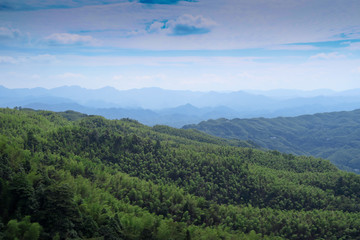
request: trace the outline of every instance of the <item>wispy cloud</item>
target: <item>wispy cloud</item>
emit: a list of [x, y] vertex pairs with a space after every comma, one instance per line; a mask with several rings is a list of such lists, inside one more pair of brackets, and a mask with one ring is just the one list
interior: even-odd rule
[[[132, 2], [135, 0], [69, 0], [65, 1], [51, 0], [26, 0], [28, 1], [20, 0], [5, 0], [0, 2], [0, 11], [29, 11], [43, 9], [62, 9], [75, 8], [87, 6], [105, 5], [121, 3], [126, 2]], [[191, 2], [196, 2], [196, 0], [136, 0], [137, 2], [145, 4], [176, 4], [182, 1]]]
[[[345, 4], [340, 0], [333, 1], [319, 0], [314, 5], [313, 1], [259, 0], [201, 0], [195, 1], [183, 0], [8, 0], [0, 0], [0, 83], [22, 86], [28, 84], [29, 76], [41, 75], [40, 86], [57, 86], [74, 83], [90, 87], [113, 84], [121, 88], [123, 83], [129, 87], [158, 86], [171, 88], [224, 89], [291, 87], [306, 88], [325, 87], [344, 88], [347, 80], [349, 86], [360, 87], [359, 73], [354, 71], [360, 66], [359, 15], [360, 0], [351, 0]], [[177, 84], [184, 79], [196, 83], [197, 79], [216, 79], [215, 75], [227, 80], [227, 84]], [[25, 76], [15, 76], [5, 75], [11, 71]], [[156, 77], [157, 74], [164, 74], [166, 78]], [[333, 79], [333, 85], [328, 84], [329, 79]], [[204, 73], [210, 74], [204, 77]]]
[[350, 50], [360, 50], [360, 42], [352, 42], [354, 43], [349, 43], [348, 47], [346, 47]]
[[0, 56], [0, 65], [1, 63], [10, 64], [14, 64], [18, 63], [18, 60], [16, 58], [9, 56]]
[[13, 39], [21, 36], [21, 32], [17, 29], [10, 28], [6, 27], [0, 27], [0, 39], [4, 38], [7, 39]]
[[52, 45], [98, 45], [100, 42], [91, 36], [86, 36], [77, 34], [63, 33], [55, 33], [48, 36], [45, 38], [46, 42]]
[[140, 3], [151, 4], [176, 4], [181, 1], [192, 2], [196, 2], [196, 0], [139, 0]]
[[47, 1], [39, 0], [26, 0], [28, 1], [20, 0], [5, 0], [0, 3], [0, 11], [27, 11], [43, 9], [55, 9], [74, 8], [92, 5], [104, 5], [125, 2], [129, 0], [69, 0], [65, 1], [51, 0], [45, 0]]
[[350, 26], [346, 27], [345, 31], [335, 35], [334, 38], [347, 39], [356, 39], [360, 38], [360, 27], [358, 26]]
[[31, 57], [27, 57], [27, 60], [37, 62], [45, 63], [49, 63], [55, 61], [56, 61], [56, 57], [54, 55], [46, 54], [42, 54], [40, 55], [33, 56]]
[[149, 33], [155, 33], [164, 32], [169, 35], [174, 36], [180, 36], [198, 34], [204, 34], [210, 32], [211, 30], [216, 24], [213, 20], [206, 18], [200, 15], [194, 16], [189, 14], [185, 14], [173, 20], [155, 21], [147, 29]]
[[335, 59], [346, 58], [346, 56], [342, 54], [340, 54], [337, 52], [333, 52], [329, 53], [321, 53], [311, 56], [310, 59], [315, 60], [313, 59], [326, 60], [330, 60]]
[[36, 63], [48, 63], [52, 62], [56, 60], [56, 57], [52, 55], [46, 54], [41, 54], [43, 55], [27, 56], [21, 56], [17, 57], [7, 56], [0, 56], [0, 63], [12, 64], [16, 64], [29, 62]]
[[166, 27], [170, 30], [172, 35], [183, 35], [198, 34], [202, 34], [210, 32], [211, 28], [217, 24], [213, 21], [202, 16], [194, 16], [187, 14], [181, 16], [175, 20], [171, 20], [167, 22]]
[[41, 76], [37, 74], [34, 74], [30, 76], [31, 79], [36, 80], [40, 79], [41, 77]]
[[273, 46], [267, 47], [267, 49], [272, 50], [291, 50], [295, 51], [300, 50], [300, 51], [305, 50], [303, 51], [312, 50], [316, 50], [319, 48], [311, 45], [275, 45]]
[[166, 28], [166, 24], [167, 20], [165, 21], [154, 21], [147, 29], [148, 32], [151, 33], [158, 33], [165, 30]]

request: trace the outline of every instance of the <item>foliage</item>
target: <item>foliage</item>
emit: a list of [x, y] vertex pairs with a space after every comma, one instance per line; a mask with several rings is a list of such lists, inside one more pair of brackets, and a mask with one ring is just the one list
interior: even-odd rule
[[80, 116], [71, 112], [71, 118], [63, 114], [41, 111], [0, 109], [0, 231], [5, 239], [297, 239], [360, 239], [360, 176], [340, 171], [328, 161], [311, 157], [300, 157], [275, 151], [264, 152], [253, 148], [236, 146], [235, 142], [230, 142], [195, 132], [169, 128], [164, 126], [148, 127], [129, 119], [111, 121], [97, 116]]
[[325, 113], [295, 117], [281, 117], [270, 119], [263, 118], [247, 119], [238, 119], [228, 120], [223, 118], [221, 119], [204, 121], [198, 124], [189, 125], [182, 127], [185, 129], [196, 129], [212, 135], [229, 139], [249, 140], [254, 142], [264, 148], [299, 155], [308, 155], [325, 158], [330, 160], [340, 168], [349, 171], [360, 173], [360, 142], [359, 138], [360, 130], [360, 110], [353, 110], [355, 111]]

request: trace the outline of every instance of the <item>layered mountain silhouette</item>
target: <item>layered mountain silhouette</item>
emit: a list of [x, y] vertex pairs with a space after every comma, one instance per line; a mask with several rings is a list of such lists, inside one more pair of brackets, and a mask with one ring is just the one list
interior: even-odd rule
[[110, 87], [98, 89], [87, 89], [76, 86], [67, 86], [50, 89], [40, 88], [26, 89], [10, 89], [0, 86], [0, 107], [21, 107], [46, 110], [59, 111], [73, 110], [88, 114], [101, 115], [111, 119], [132, 118], [147, 125], [165, 124], [176, 127], [181, 127], [187, 124], [198, 123], [204, 120], [222, 118], [244, 118], [290, 116], [356, 109], [360, 107], [360, 90], [355, 90], [340, 92], [336, 92], [329, 90], [305, 91], [291, 90], [218, 92], [201, 92], [173, 90], [166, 90], [158, 88], [150, 88], [126, 90], [120, 90]]

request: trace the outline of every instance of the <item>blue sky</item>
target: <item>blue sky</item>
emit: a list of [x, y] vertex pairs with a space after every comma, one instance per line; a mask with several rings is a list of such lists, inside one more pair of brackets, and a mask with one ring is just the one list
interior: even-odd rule
[[51, 88], [66, 85], [77, 85], [87, 88], [98, 88], [110, 86], [120, 89], [155, 87], [171, 89], [230, 91], [253, 89], [265, 90], [282, 88], [308, 90], [326, 88], [340, 91], [360, 87], [360, 0], [251, 0], [91, 0], [26, 0], [6, 0], [0, 2], [0, 84], [10, 88], [37, 87]]

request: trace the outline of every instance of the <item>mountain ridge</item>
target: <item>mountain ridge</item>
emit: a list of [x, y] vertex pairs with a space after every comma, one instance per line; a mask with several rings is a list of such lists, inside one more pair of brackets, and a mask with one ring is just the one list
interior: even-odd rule
[[[334, 96], [322, 96], [281, 99], [267, 96], [250, 94], [244, 91], [226, 92], [199, 92], [179, 90], [166, 90], [158, 88], [135, 89], [129, 90], [120, 90], [110, 87], [98, 89], [87, 89], [76, 86], [64, 86], [59, 88], [49, 89], [40, 88], [32, 89], [8, 89], [4, 87], [0, 87], [0, 107], [28, 107], [37, 109], [59, 111], [71, 110], [84, 111], [88, 114], [101, 114], [105, 117], [114, 119], [127, 117], [135, 119], [147, 125], [165, 124], [176, 127], [181, 127], [187, 124], [197, 123], [204, 120], [222, 118], [248, 118], [263, 117], [296, 116], [307, 114], [345, 110], [353, 110], [360, 107], [360, 96], [345, 93]], [[59, 104], [70, 104], [68, 109], [58, 108]], [[189, 105], [195, 107], [190, 111]], [[188, 105], [186, 112], [184, 106]], [[74, 104], [72, 109], [70, 103]]]
[[311, 155], [331, 160], [334, 163], [339, 167], [359, 173], [360, 165], [360, 142], [358, 136], [360, 133], [360, 110], [323, 113], [319, 113], [311, 115], [303, 115], [296, 117], [261, 118], [243, 119], [236, 118], [231, 120], [227, 119], [221, 119], [204, 121], [198, 124], [189, 125], [183, 126], [184, 130], [192, 128], [220, 137], [254, 141], [262, 147], [289, 153], [301, 155]]

